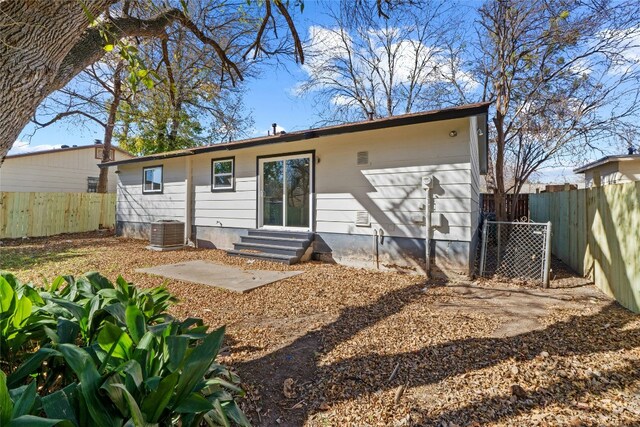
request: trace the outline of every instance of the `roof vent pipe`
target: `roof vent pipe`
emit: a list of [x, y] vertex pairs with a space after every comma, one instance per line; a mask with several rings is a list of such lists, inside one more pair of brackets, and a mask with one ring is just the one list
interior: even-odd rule
[[95, 139], [94, 142], [95, 145], [101, 145], [102, 143], [101, 139]]
[[374, 117], [374, 112], [370, 111], [371, 112], [367, 112], [368, 119], [369, 121], [373, 121]]
[[276, 132], [277, 124], [275, 123], [272, 124], [273, 131], [273, 135], [275, 135], [278, 133]]
[[629, 145], [628, 150], [628, 154], [630, 155], [634, 155], [636, 151], [634, 147], [632, 146], [634, 145]]

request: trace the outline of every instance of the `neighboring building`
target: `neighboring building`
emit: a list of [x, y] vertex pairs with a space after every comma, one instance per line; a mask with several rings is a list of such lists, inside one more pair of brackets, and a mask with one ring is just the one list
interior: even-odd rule
[[538, 192], [546, 193], [557, 192], [576, 190], [579, 188], [577, 184], [564, 183], [566, 184], [549, 184], [545, 186], [543, 190]]
[[624, 155], [608, 156], [578, 168], [573, 171], [576, 173], [583, 173], [585, 177], [585, 185], [587, 188], [602, 185], [640, 181], [640, 154], [630, 154]]
[[[426, 217], [431, 223], [430, 245], [432, 258], [440, 269], [468, 274], [473, 268], [478, 237], [479, 213], [479, 178], [487, 169], [487, 102], [446, 109], [269, 136], [111, 162], [118, 169], [117, 232], [124, 236], [149, 238], [150, 222], [164, 219], [184, 221], [186, 225], [185, 238], [201, 247], [258, 249], [268, 253], [287, 253], [286, 245], [296, 245], [306, 236], [311, 236], [313, 255], [319, 259], [331, 259], [341, 263], [368, 267], [407, 268], [421, 272], [425, 267]], [[424, 177], [431, 178], [430, 198], [427, 204]]]
[[[100, 170], [98, 166], [102, 158], [102, 144], [97, 144], [92, 145], [67, 147], [57, 149], [20, 154], [8, 155], [0, 168], [0, 192], [95, 192]], [[113, 147], [111, 159], [117, 161], [135, 157], [129, 153], [117, 147]], [[117, 179], [114, 171], [110, 171], [108, 178], [108, 192], [115, 192], [117, 187]]]

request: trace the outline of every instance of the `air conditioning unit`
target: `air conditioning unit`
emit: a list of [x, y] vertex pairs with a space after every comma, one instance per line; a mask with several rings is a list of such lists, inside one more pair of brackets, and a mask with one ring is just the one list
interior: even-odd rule
[[184, 232], [185, 224], [182, 222], [174, 220], [162, 220], [151, 223], [150, 244], [150, 248], [163, 250], [180, 248], [184, 246]]

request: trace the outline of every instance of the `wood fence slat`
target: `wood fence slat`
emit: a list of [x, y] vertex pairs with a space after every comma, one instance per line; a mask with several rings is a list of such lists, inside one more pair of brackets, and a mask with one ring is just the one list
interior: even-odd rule
[[66, 233], [91, 231], [97, 230], [100, 226], [110, 228], [115, 226], [115, 205], [116, 195], [112, 193], [104, 194], [82, 193], [38, 193], [16, 192], [0, 192], [0, 238], [40, 237]]
[[532, 221], [541, 222], [551, 221], [553, 225], [552, 244], [553, 253], [577, 272], [593, 280], [597, 287], [632, 311], [640, 312], [640, 231], [640, 182], [595, 187], [594, 188], [553, 193], [530, 195], [529, 200]]

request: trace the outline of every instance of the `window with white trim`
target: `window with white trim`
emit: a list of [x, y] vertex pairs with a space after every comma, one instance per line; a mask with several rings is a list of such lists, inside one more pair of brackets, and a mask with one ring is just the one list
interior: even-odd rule
[[211, 191], [234, 191], [234, 158], [226, 158], [224, 159], [212, 159], [212, 184]]
[[156, 193], [162, 193], [163, 189], [163, 166], [154, 166], [150, 167], [143, 168], [143, 194]]

